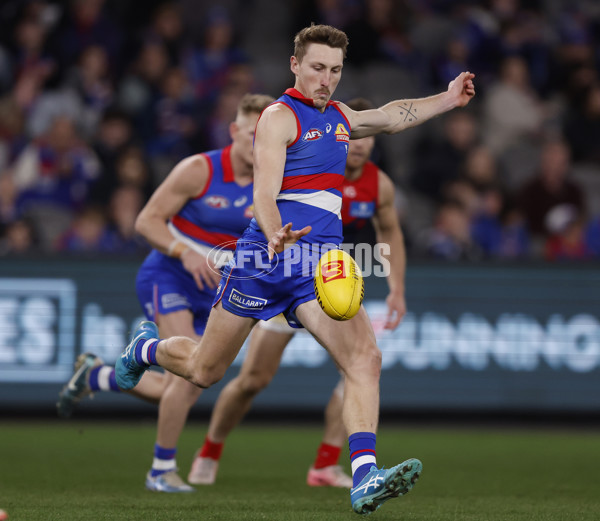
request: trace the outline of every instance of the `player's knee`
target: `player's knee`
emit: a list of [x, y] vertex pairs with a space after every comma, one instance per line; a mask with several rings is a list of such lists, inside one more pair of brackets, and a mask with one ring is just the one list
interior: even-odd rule
[[194, 369], [188, 380], [198, 387], [205, 389], [215, 384], [221, 380], [225, 373], [225, 369], [221, 369], [218, 367], [199, 367]]
[[241, 377], [240, 386], [241, 390], [247, 395], [252, 396], [256, 395], [268, 386], [271, 381], [271, 375], [266, 374], [255, 373], [246, 375], [242, 378]]
[[379, 380], [382, 362], [382, 356], [381, 352], [375, 343], [370, 343], [362, 347], [352, 358], [352, 362], [345, 372], [348, 377], [357, 377], [361, 379], [368, 378], [368, 379]]

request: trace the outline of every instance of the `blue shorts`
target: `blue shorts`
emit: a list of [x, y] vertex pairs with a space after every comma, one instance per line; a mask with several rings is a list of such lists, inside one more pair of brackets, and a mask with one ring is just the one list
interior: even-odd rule
[[154, 321], [157, 313], [164, 315], [187, 308], [193, 314], [195, 331], [199, 335], [203, 334], [212, 306], [215, 296], [216, 290], [208, 288], [200, 291], [190, 273], [185, 270], [180, 260], [169, 257], [157, 251], [153, 250], [146, 258], [138, 272], [136, 280], [136, 290], [139, 301], [147, 318]]
[[248, 228], [237, 243], [233, 258], [223, 270], [223, 276], [218, 287], [214, 305], [220, 302], [226, 310], [236, 315], [250, 317], [260, 320], [267, 320], [282, 313], [292, 327], [299, 328], [303, 327], [295, 315], [296, 308], [301, 304], [316, 298], [314, 288], [314, 272], [320, 258], [320, 250], [313, 251], [310, 244], [289, 248], [274, 257], [273, 261], [269, 261], [267, 246], [263, 236], [258, 235]]

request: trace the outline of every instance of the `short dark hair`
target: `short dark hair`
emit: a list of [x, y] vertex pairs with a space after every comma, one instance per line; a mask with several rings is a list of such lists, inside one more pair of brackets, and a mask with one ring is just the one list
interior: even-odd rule
[[346, 56], [346, 52], [348, 44], [348, 36], [342, 31], [329, 25], [315, 25], [313, 22], [310, 26], [303, 29], [296, 34], [294, 40], [294, 55], [299, 62], [301, 62], [306, 53], [308, 45], [312, 43], [324, 44], [333, 48], [340, 48], [343, 52], [344, 59]]

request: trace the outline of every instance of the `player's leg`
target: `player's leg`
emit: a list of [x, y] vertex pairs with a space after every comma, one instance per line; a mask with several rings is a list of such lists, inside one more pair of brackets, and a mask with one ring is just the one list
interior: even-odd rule
[[216, 479], [219, 461], [225, 440], [234, 427], [238, 425], [250, 408], [254, 397], [270, 383], [279, 366], [282, 354], [286, 346], [292, 338], [294, 333], [289, 331], [285, 332], [266, 328], [261, 323], [253, 329], [250, 338], [250, 343], [240, 373], [226, 385], [220, 393], [213, 409], [207, 435], [204, 444], [198, 453], [193, 463], [187, 480], [193, 484], [212, 484]]
[[[185, 425], [189, 411], [201, 394], [202, 389], [171, 373], [167, 373], [168, 383], [159, 402], [157, 433], [152, 466], [146, 477], [146, 487], [152, 490], [168, 492], [192, 492], [193, 488], [184, 483], [177, 473], [176, 456], [178, 440]], [[188, 308], [170, 313], [157, 315], [156, 320], [161, 336], [168, 337], [178, 334], [185, 335], [198, 341], [200, 337], [196, 334], [194, 327], [194, 316]]]
[[[82, 353], [76, 360], [73, 375], [60, 392], [57, 404], [57, 411], [60, 417], [70, 417], [78, 404], [84, 398], [99, 392], [105, 392], [122, 393], [116, 382], [114, 366], [105, 364], [101, 358], [92, 353]], [[147, 371], [136, 386], [126, 393], [157, 405], [167, 384], [168, 377], [161, 371]]]
[[352, 478], [345, 473], [342, 466], [338, 464], [340, 454], [347, 438], [346, 430], [342, 419], [343, 399], [343, 378], [341, 378], [334, 390], [327, 405], [325, 412], [325, 423], [323, 437], [315, 459], [307, 474], [307, 485], [312, 486], [332, 486], [346, 488], [352, 488]]
[[377, 346], [369, 318], [362, 307], [353, 319], [343, 322], [337, 322], [323, 313], [315, 299], [299, 305], [295, 312], [302, 323], [329, 352], [342, 372], [345, 379], [343, 406], [343, 421], [349, 435], [349, 444], [353, 476], [353, 488], [351, 492], [352, 507], [357, 513], [366, 514], [376, 509], [384, 502], [391, 498], [405, 494], [411, 489], [421, 470], [421, 463], [413, 458], [387, 470], [379, 470], [376, 466], [375, 447], [379, 408], [379, 380], [381, 368], [381, 354]]
[[211, 311], [205, 332], [200, 342], [188, 337], [176, 336], [161, 340], [147, 326], [154, 323], [142, 322], [132, 336], [132, 340], [118, 360], [115, 368], [117, 384], [123, 389], [133, 388], [147, 369], [152, 365], [158, 365], [200, 387], [205, 388], [219, 381], [233, 361], [257, 320], [253, 318], [235, 315], [225, 310], [219, 302]]

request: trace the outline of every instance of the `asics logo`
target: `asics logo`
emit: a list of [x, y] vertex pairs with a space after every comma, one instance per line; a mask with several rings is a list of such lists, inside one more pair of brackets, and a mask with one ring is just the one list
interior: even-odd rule
[[137, 337], [135, 337], [127, 347], [123, 353], [122, 352], [121, 358], [124, 360], [131, 358], [133, 349], [137, 344], [138, 340], [144, 336], [144, 333], [140, 333]]
[[379, 486], [380, 483], [384, 481], [385, 476], [381, 473], [373, 476], [369, 479], [369, 481], [363, 484], [352, 490], [351, 494], [355, 494], [356, 492], [363, 491], [367, 493], [369, 488], [372, 487], [375, 489]]

